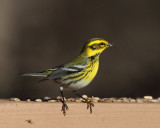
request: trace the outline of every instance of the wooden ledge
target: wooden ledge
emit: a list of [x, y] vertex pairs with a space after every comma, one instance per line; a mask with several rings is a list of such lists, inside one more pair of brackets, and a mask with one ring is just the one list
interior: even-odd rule
[[91, 115], [86, 108], [86, 104], [82, 103], [68, 103], [69, 110], [67, 111], [67, 115], [64, 117], [61, 111], [61, 103], [36, 102], [25, 102], [23, 101], [17, 102], [2, 100], [0, 100], [0, 128], [29, 128], [27, 127], [36, 128], [57, 128], [61, 127], [66, 128], [160, 128], [160, 104], [146, 103], [139, 104], [137, 103], [95, 103], [95, 107], [93, 108], [93, 112]]

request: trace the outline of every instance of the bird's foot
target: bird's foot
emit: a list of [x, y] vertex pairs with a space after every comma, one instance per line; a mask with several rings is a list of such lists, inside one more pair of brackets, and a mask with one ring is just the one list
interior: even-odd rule
[[92, 113], [92, 107], [94, 107], [94, 105], [91, 100], [92, 99], [88, 98], [83, 102], [87, 103], [87, 109], [90, 109], [90, 113]]
[[63, 111], [63, 115], [65, 116], [66, 114], [66, 110], [68, 110], [69, 109], [66, 103], [64, 103], [66, 102], [62, 103], [62, 107], [61, 111]]

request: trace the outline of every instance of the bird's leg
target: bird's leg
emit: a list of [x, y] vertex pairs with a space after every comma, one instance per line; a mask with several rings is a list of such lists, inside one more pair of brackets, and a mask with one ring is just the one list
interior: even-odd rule
[[62, 110], [60, 111], [64, 111], [63, 112], [64, 117], [66, 114], [66, 110], [68, 110], [68, 107], [64, 98], [63, 91], [63, 87], [60, 87], [61, 97], [62, 95], [62, 102], [61, 100], [62, 104]]
[[76, 94], [75, 95], [83, 99], [86, 104], [87, 102], [87, 109], [90, 108], [90, 113], [92, 113], [92, 107], [94, 107], [94, 105], [91, 101], [91, 100], [84, 98], [79, 94], [75, 91], [77, 90], [72, 91]]

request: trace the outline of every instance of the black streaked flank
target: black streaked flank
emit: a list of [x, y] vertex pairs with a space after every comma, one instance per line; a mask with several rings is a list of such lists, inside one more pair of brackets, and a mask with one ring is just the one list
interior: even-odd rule
[[73, 79], [81, 76], [85, 74], [84, 73], [80, 73], [82, 74], [76, 76], [70, 77], [63, 79], [64, 81], [69, 79]]
[[76, 83], [81, 80], [85, 78], [90, 71], [91, 70], [87, 71], [85, 75], [79, 79], [78, 80], [69, 82], [67, 85], [69, 85], [73, 83], [75, 84]]

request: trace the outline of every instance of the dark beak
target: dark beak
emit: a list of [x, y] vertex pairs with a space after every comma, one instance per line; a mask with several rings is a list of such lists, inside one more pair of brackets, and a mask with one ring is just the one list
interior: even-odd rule
[[114, 45], [114, 43], [108, 43], [109, 48], [110, 47]]

